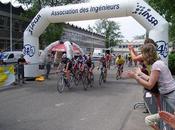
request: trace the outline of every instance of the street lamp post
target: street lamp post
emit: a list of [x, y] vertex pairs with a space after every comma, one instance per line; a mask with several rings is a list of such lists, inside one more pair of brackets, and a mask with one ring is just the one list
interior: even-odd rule
[[10, 51], [14, 50], [11, 48], [13, 47], [12, 44], [12, 0], [10, 2]]
[[92, 31], [92, 40], [93, 52], [94, 50], [94, 35]]

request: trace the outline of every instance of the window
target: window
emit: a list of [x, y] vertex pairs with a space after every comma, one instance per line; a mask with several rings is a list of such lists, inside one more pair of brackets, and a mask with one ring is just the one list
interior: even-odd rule
[[14, 54], [10, 54], [8, 59], [14, 58]]
[[5, 17], [4, 16], [0, 16], [0, 24], [1, 26], [5, 24]]
[[0, 29], [3, 29], [5, 25], [5, 17], [4, 16], [0, 16]]

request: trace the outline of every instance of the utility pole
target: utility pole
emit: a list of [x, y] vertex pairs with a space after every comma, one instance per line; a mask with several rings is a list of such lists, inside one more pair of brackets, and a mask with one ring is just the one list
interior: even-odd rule
[[14, 50], [11, 48], [13, 47], [12, 44], [12, 29], [13, 31], [12, 26], [12, 0], [10, 2], [10, 51]]

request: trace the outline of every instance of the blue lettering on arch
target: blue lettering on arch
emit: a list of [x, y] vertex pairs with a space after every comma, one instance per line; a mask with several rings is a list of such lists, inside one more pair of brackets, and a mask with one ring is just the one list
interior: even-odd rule
[[156, 26], [158, 24], [158, 20], [151, 14], [151, 9], [147, 8], [143, 6], [138, 3], [137, 4], [135, 11], [131, 13], [136, 14], [142, 16], [151, 24], [154, 26]]
[[164, 42], [166, 41], [161, 40], [160, 41], [156, 41], [157, 46], [158, 44], [157, 50], [158, 54], [164, 57], [165, 59], [168, 55], [168, 43]]

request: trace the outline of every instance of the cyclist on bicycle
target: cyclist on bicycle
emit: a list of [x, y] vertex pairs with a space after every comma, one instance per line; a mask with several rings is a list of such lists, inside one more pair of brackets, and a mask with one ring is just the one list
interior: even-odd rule
[[70, 75], [72, 68], [72, 62], [69, 58], [68, 59], [66, 54], [65, 54], [63, 54], [62, 58], [61, 63], [65, 65], [63, 70], [65, 73], [68, 80], [70, 79]]
[[101, 58], [99, 63], [100, 63], [97, 69], [99, 69], [99, 67], [101, 64], [101, 68], [100, 69], [103, 70], [104, 68], [104, 83], [106, 81], [107, 75], [107, 64], [108, 60], [107, 62], [106, 57], [104, 54]]
[[92, 61], [91, 54], [89, 54], [85, 63], [85, 64], [87, 67], [89, 74], [88, 75], [88, 79], [91, 79], [91, 75], [93, 75], [94, 63]]
[[119, 77], [120, 79], [121, 75], [122, 71], [123, 73], [123, 68], [125, 61], [123, 57], [119, 54], [117, 58], [116, 57], [116, 61], [117, 69], [116, 78]]
[[81, 54], [78, 58], [78, 67], [80, 71], [83, 71], [84, 69], [84, 63], [85, 63], [84, 59], [82, 55]]
[[110, 53], [109, 55], [106, 51], [105, 55], [105, 59], [107, 63], [107, 68], [110, 69]]

